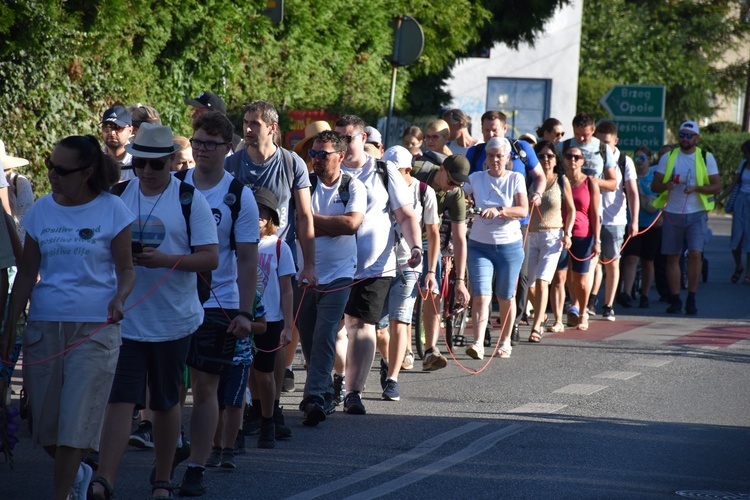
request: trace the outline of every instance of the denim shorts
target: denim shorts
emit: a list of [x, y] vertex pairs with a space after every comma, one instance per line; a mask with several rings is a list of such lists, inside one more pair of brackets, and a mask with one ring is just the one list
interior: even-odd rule
[[472, 291], [472, 296], [492, 296], [492, 278], [494, 272], [495, 278], [495, 293], [500, 299], [509, 300], [515, 295], [516, 285], [524, 258], [523, 241], [521, 240], [501, 245], [487, 244], [469, 240], [468, 247], [467, 264]]
[[604, 260], [620, 259], [620, 250], [624, 241], [625, 229], [625, 225], [601, 225], [601, 254]]
[[664, 212], [662, 216], [664, 222], [662, 228], [662, 254], [667, 255], [677, 255], [682, 253], [686, 244], [688, 250], [702, 252], [705, 244], [708, 232], [707, 223], [708, 214], [704, 211], [686, 214], [676, 214]]
[[412, 320], [412, 314], [417, 295], [417, 275], [410, 269], [408, 270], [398, 271], [396, 277], [392, 280], [387, 299], [383, 307], [383, 313], [380, 321], [377, 325], [378, 329], [383, 329], [388, 327], [389, 321], [393, 320], [398, 322], [410, 324]]

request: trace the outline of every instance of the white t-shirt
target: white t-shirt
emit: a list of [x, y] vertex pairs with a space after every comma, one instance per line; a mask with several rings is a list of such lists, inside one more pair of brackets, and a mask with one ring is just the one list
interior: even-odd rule
[[[615, 170], [616, 183], [617, 187], [614, 192], [604, 191], [601, 192], [602, 202], [602, 225], [608, 225], [623, 226], [627, 224], [627, 201], [625, 192], [623, 188], [624, 183], [619, 163]], [[637, 173], [633, 162], [631, 158], [626, 156], [625, 161], [625, 181], [632, 180], [637, 181]], [[615, 160], [619, 161], [621, 153], [619, 149], [615, 149], [614, 156]]]
[[123, 182], [132, 179], [136, 177], [134, 169], [132, 166], [133, 157], [130, 153], [126, 152], [122, 160], [116, 161], [121, 168], [120, 182]]
[[[422, 225], [438, 224], [441, 222], [438, 215], [436, 195], [433, 188], [427, 185], [424, 194], [424, 206], [422, 208], [420, 190], [420, 181], [415, 178], [411, 178], [412, 183], [408, 186], [411, 191], [414, 198], [413, 206], [416, 218]], [[397, 258], [397, 264], [400, 266], [405, 265], [411, 256], [411, 249], [403, 236], [403, 232], [396, 221], [394, 224], [399, 236], [399, 243], [396, 250]], [[414, 271], [421, 273], [422, 267], [418, 266]]]
[[[325, 285], [342, 278], [353, 278], [357, 269], [357, 240], [355, 235], [342, 235], [337, 237], [319, 236], [315, 238], [316, 268], [319, 284]], [[311, 195], [312, 213], [327, 216], [338, 216], [353, 213], [365, 214], [367, 207], [367, 192], [365, 186], [355, 178], [351, 179], [349, 185], [349, 199], [346, 204], [342, 203], [338, 190], [342, 179], [343, 174], [335, 185], [328, 187], [319, 179], [315, 190]], [[300, 269], [305, 264], [300, 260]]]
[[[678, 150], [673, 170], [670, 177], [679, 175], [679, 185], [669, 192], [666, 205], [664, 210], [669, 213], [692, 213], [705, 211], [699, 197], [698, 193], [694, 192], [689, 194], [685, 194], [684, 190], [687, 185], [696, 186], [695, 163], [695, 151], [691, 154], [687, 155]], [[718, 175], [718, 168], [714, 157], [711, 153], [707, 153], [706, 161], [707, 171], [708, 175]], [[665, 173], [669, 154], [664, 154], [660, 159], [657, 167], [656, 172], [663, 174]], [[664, 178], [665, 183], [671, 180]]]
[[368, 155], [364, 167], [352, 169], [342, 165], [341, 170], [362, 182], [367, 190], [367, 209], [364, 220], [357, 232], [358, 263], [355, 278], [374, 277], [395, 277], [396, 261], [394, 247], [395, 233], [392, 227], [391, 217], [392, 211], [413, 203], [411, 191], [394, 163], [387, 161], [388, 191], [386, 191], [376, 167], [376, 159]]
[[108, 193], [103, 193], [88, 203], [76, 206], [63, 206], [54, 201], [53, 195], [49, 194], [38, 200], [22, 220], [28, 235], [38, 243], [41, 252], [40, 273], [41, 279], [34, 288], [30, 303], [29, 320], [43, 321], [90, 322], [105, 322], [108, 314], [107, 306], [117, 291], [117, 281], [111, 247], [112, 240], [136, 218], [119, 198]]
[[[134, 288], [126, 303], [126, 308], [145, 297], [131, 312], [126, 313], [122, 325], [122, 338], [145, 342], [164, 342], [182, 338], [193, 333], [203, 321], [203, 309], [197, 294], [197, 273], [163, 268], [150, 268], [135, 266], [136, 279]], [[218, 243], [216, 225], [210, 208], [204, 196], [197, 189], [192, 199], [190, 220], [191, 242], [188, 241], [187, 229], [181, 207], [179, 189], [180, 181], [170, 175], [170, 183], [161, 195], [145, 196], [141, 193], [138, 178], [131, 180], [121, 196], [125, 204], [138, 216], [131, 226], [133, 241], [141, 241], [144, 247], [154, 248], [163, 253], [172, 255], [191, 254], [191, 247]], [[160, 283], [168, 273], [167, 279]]]
[[[214, 308], [239, 309], [240, 298], [237, 282], [237, 261], [235, 253], [230, 246], [230, 237], [232, 226], [231, 209], [227, 202], [232, 200], [228, 199], [230, 184], [234, 177], [224, 170], [224, 177], [217, 185], [207, 190], [200, 190], [205, 197], [211, 209], [217, 228], [219, 243], [219, 267], [212, 271], [211, 285], [213, 292], [210, 297], [204, 304], [204, 308]], [[259, 232], [259, 211], [252, 190], [244, 186], [240, 200], [241, 206], [235, 225], [234, 235], [236, 243], [258, 243], [260, 239]], [[185, 182], [194, 186], [193, 175], [195, 170], [189, 169], [185, 177]], [[218, 304], [214, 295], [218, 298]]]
[[279, 238], [274, 235], [262, 239], [258, 248], [258, 290], [263, 296], [266, 309], [266, 321], [280, 321], [284, 319], [281, 304], [281, 294], [279, 278], [284, 277], [288, 279], [295, 274], [296, 270], [291, 250], [285, 242], [281, 241], [277, 256], [277, 242]]
[[[525, 178], [518, 172], [509, 171], [500, 177], [493, 177], [486, 171], [472, 173], [469, 177], [471, 183], [465, 183], [463, 188], [467, 195], [472, 195], [476, 207], [482, 210], [490, 208], [510, 207], [514, 205], [514, 195], [520, 193], [526, 194]], [[509, 220], [502, 217], [491, 219], [483, 219], [476, 215], [468, 239], [482, 243], [498, 245], [510, 243], [522, 239], [519, 220]]]

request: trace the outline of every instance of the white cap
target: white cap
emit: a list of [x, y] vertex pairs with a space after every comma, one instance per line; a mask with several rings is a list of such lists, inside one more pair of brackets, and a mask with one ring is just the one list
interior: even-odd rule
[[700, 135], [699, 127], [696, 122], [692, 121], [686, 121], [681, 124], [679, 129], [680, 131], [685, 130], [691, 131], [697, 135]]
[[370, 126], [366, 126], [364, 131], [367, 135], [366, 143], [373, 143], [382, 144], [382, 137], [380, 132], [375, 128]]
[[396, 164], [397, 168], [402, 169], [411, 169], [412, 167], [413, 156], [407, 149], [399, 145], [388, 148], [383, 155], [382, 160], [392, 162]]

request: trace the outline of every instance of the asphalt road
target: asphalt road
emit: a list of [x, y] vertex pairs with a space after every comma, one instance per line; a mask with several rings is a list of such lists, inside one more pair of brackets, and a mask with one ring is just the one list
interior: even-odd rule
[[[570, 331], [544, 337], [542, 343], [517, 345], [510, 359], [471, 360], [459, 349], [455, 361], [439, 372], [420, 372], [421, 362], [400, 377], [402, 401], [381, 402], [376, 361], [364, 397], [368, 415], [352, 416], [339, 411], [315, 428], [304, 427], [297, 407], [302, 392], [286, 394], [281, 399], [294, 436], [271, 450], [256, 449], [249, 437], [247, 454], [238, 457], [235, 471], [207, 470], [205, 499], [242, 498], [374, 498], [384, 496], [407, 499], [466, 498], [570, 498], [583, 499], [750, 498], [750, 286], [728, 282], [734, 267], [728, 249], [729, 219], [721, 216], [710, 219], [714, 234], [705, 251], [710, 264], [708, 282], [700, 284], [697, 316], [666, 315], [653, 290], [651, 309], [618, 309], [616, 323], [593, 319], [588, 333]], [[15, 469], [0, 461], [0, 499], [50, 498], [53, 462], [38, 448], [31, 447], [27, 430], [15, 452]], [[152, 452], [131, 449], [126, 453], [115, 489], [118, 500], [148, 498]], [[300, 392], [305, 375], [299, 366], [296, 386]], [[177, 469], [176, 480], [182, 477], [184, 465]], [[520, 337], [528, 338], [528, 326]]]

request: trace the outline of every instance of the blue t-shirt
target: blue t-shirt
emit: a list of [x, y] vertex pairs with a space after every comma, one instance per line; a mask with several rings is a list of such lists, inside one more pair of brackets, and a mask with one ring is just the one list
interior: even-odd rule
[[[638, 188], [640, 193], [655, 198], [659, 195], [651, 190], [651, 184], [653, 180], [656, 167], [654, 166], [649, 169], [649, 173], [645, 176], [637, 179]], [[659, 214], [659, 211], [652, 213], [647, 212], [642, 205], [639, 211], [639, 216], [638, 220], [640, 228], [648, 227], [652, 224]]]

